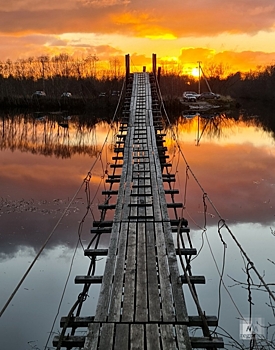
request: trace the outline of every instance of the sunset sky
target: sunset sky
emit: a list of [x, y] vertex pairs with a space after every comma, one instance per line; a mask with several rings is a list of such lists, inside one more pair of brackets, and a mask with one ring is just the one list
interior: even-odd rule
[[157, 53], [158, 62], [172, 60], [188, 71], [196, 67], [199, 60], [204, 65], [223, 63], [230, 71], [247, 71], [263, 65], [275, 64], [275, 0], [207, 0], [176, 0], [172, 1], [154, 0], [147, 1], [135, 0], [69, 0], [65, 1], [47, 0], [11, 0], [4, 3], [3, 1], [0, 19], [0, 41], [1, 45], [0, 60], [24, 58], [35, 56], [48, 55], [52, 56], [64, 52], [79, 58], [91, 54], [96, 54], [101, 61], [115, 57], [122, 61], [125, 54], [130, 54], [132, 68], [150, 64], [152, 53]]

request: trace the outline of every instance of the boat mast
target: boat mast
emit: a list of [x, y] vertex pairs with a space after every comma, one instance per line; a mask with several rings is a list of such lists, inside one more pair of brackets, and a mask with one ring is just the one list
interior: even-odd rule
[[200, 79], [201, 65], [200, 67], [201, 61], [198, 61], [199, 67], [198, 68], [199, 72], [198, 83], [198, 94], [200, 94]]
[[198, 61], [199, 65], [199, 89], [198, 93], [200, 94], [200, 72], [201, 72], [204, 79], [208, 88], [209, 92], [213, 92], [212, 91], [205, 75], [201, 66], [201, 61]]

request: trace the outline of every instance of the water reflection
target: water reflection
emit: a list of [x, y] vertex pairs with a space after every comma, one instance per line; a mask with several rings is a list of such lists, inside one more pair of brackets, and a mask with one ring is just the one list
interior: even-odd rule
[[[70, 116], [45, 114], [38, 117], [18, 114], [13, 116], [7, 115], [1, 118], [0, 155], [1, 170], [0, 175], [1, 196], [0, 201], [0, 270], [1, 282], [0, 305], [4, 304], [18, 281], [43, 243], [83, 180], [101, 149], [110, 125], [74, 115]], [[197, 227], [203, 227], [205, 223], [203, 194], [197, 184], [198, 180], [228, 224], [233, 226], [245, 246], [247, 241], [249, 253], [270, 277], [270, 273], [257, 250], [258, 238], [261, 234], [268, 243], [268, 257], [275, 261], [272, 248], [273, 237], [270, 233], [270, 227], [274, 227], [275, 176], [272, 171], [274, 164], [274, 133], [271, 126], [263, 123], [257, 119], [241, 115], [229, 117], [223, 113], [209, 117], [178, 118], [173, 124], [173, 129], [190, 168], [183, 162], [178, 148], [173, 139], [173, 134], [167, 129], [166, 144], [172, 166], [171, 172], [177, 175], [176, 187], [181, 190], [174, 202], [185, 202], [184, 216], [189, 220], [195, 245], [198, 249], [202, 243], [201, 231]], [[82, 189], [57, 229], [34, 272], [23, 287], [14, 302], [1, 319], [0, 334], [4, 349], [31, 349], [34, 345], [41, 349], [44, 347], [58, 303], [71, 256], [71, 249], [76, 245], [78, 226], [86, 210], [86, 192]], [[100, 216], [97, 205], [103, 203], [104, 198], [101, 194], [107, 174], [113, 171], [110, 167], [117, 130], [114, 124], [107, 143], [100, 156], [100, 160], [93, 169], [89, 192], [96, 198], [91, 213], [85, 222], [82, 235], [84, 244], [90, 240], [89, 232], [94, 218], [98, 220]], [[208, 291], [205, 296], [208, 314], [216, 314], [217, 292], [216, 283], [211, 282], [213, 268], [204, 249], [203, 253], [194, 265], [199, 275], [205, 273], [208, 278]], [[69, 286], [69, 290], [61, 316], [65, 315], [79, 292], [79, 287], [74, 286], [73, 279], [76, 274], [82, 275], [86, 270], [87, 262], [80, 248]], [[221, 261], [221, 247], [216, 235], [218, 216], [209, 204], [207, 210], [207, 224], [211, 241]], [[238, 252], [233, 249], [227, 274], [232, 274], [232, 269], [239, 270], [237, 277], [242, 278], [242, 263], [234, 261]], [[96, 306], [91, 302], [96, 297], [92, 293], [87, 314], [91, 314]], [[29, 319], [30, 323], [21, 333], [23, 319]], [[238, 322], [233, 322], [232, 331], [238, 334]], [[40, 329], [36, 325], [37, 314], [44, 316], [39, 322]], [[226, 299], [226, 306], [234, 318], [230, 303]], [[18, 339], [13, 338], [14, 329], [18, 330]], [[114, 203], [117, 198], [111, 198], [110, 203]], [[193, 179], [190, 169], [197, 176]], [[58, 323], [55, 330], [59, 330]]]
[[[97, 144], [102, 142], [101, 137], [105, 137], [106, 133], [106, 124], [99, 122], [97, 118], [93, 116], [89, 118], [81, 116], [73, 115], [68, 116], [67, 113], [43, 113], [42, 115], [38, 114], [30, 114], [6, 115], [1, 117], [0, 146], [1, 150], [9, 149], [13, 151], [18, 150], [22, 152], [30, 152], [34, 154], [39, 154], [47, 156], [52, 156], [64, 158], [68, 158], [75, 154], [87, 154], [92, 157], [96, 155], [99, 150]], [[99, 129], [99, 124], [102, 127]]]

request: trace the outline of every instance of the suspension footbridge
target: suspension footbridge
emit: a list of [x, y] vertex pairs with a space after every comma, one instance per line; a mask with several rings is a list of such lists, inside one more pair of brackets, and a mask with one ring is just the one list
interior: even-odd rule
[[[205, 277], [192, 275], [190, 263], [191, 257], [198, 254], [192, 244], [187, 220], [178, 216], [177, 211], [184, 204], [175, 202], [174, 198], [178, 191], [175, 187], [175, 174], [170, 173], [167, 150], [164, 144], [166, 136], [163, 132], [162, 117], [158, 86], [155, 72], [149, 74], [145, 71], [140, 73], [127, 74], [127, 83], [124, 101], [123, 118], [121, 122], [112, 164], [113, 172], [106, 181], [110, 189], [102, 191], [106, 201], [98, 207], [102, 212], [113, 211], [113, 219], [108, 221], [104, 219], [94, 221], [91, 231], [93, 238], [84, 254], [90, 257], [91, 263], [88, 274], [75, 277], [75, 283], [83, 285], [83, 290], [69, 315], [61, 318], [62, 333], [54, 338], [53, 344], [57, 349], [78, 347], [86, 350], [95, 349], [109, 350], [148, 349], [155, 350], [205, 348], [224, 348], [223, 338], [214, 337], [210, 329], [217, 326], [217, 317], [205, 315], [200, 307], [195, 285], [205, 283]], [[95, 314], [81, 317], [81, 307], [91, 286], [100, 283], [101, 287]], [[188, 315], [183, 288], [184, 283], [188, 285], [198, 311], [198, 315]], [[98, 257], [106, 256], [105, 270], [103, 275], [96, 275], [94, 266]], [[101, 248], [100, 241], [102, 234], [110, 234], [109, 248]], [[188, 327], [197, 327], [201, 329], [200, 336], [193, 337], [189, 335]], [[86, 334], [82, 336], [76, 335], [76, 330], [86, 328]], [[176, 232], [179, 245], [175, 247], [173, 236]], [[184, 265], [181, 274], [178, 264], [179, 259]], [[110, 198], [116, 197], [116, 204], [110, 203]], [[172, 218], [169, 211], [174, 213]]]

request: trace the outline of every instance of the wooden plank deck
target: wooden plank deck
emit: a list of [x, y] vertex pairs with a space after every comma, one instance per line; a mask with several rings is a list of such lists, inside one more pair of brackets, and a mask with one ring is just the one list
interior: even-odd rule
[[[148, 73], [136, 73], [134, 77], [129, 119], [123, 152], [124, 157], [116, 206], [104, 276], [95, 317], [95, 322], [100, 330], [100, 334], [94, 331], [95, 323], [91, 324], [85, 342], [84, 349], [89, 350], [103, 348], [101, 343], [104, 339], [104, 349], [112, 349], [114, 344], [118, 343], [114, 348], [137, 349], [172, 349], [176, 349], [179, 343], [184, 343], [186, 349], [192, 349], [189, 337], [181, 337], [182, 332], [188, 332], [183, 324], [178, 330], [170, 322], [175, 324], [178, 320], [188, 322], [188, 318], [181, 284], [179, 280], [179, 274], [175, 251], [162, 181], [162, 171], [158, 153], [152, 110], [151, 87]], [[119, 325], [120, 321], [125, 326]]]
[[[118, 188], [104, 191], [105, 195], [118, 195], [116, 204], [105, 204], [98, 207], [103, 210], [114, 209], [114, 221], [94, 222], [93, 234], [110, 234], [110, 241], [108, 249], [85, 249], [85, 255], [93, 257], [107, 255], [104, 276], [76, 276], [75, 283], [94, 283], [101, 282], [101, 288], [95, 315], [83, 318], [77, 318], [73, 324], [89, 326], [87, 336], [77, 337], [67, 337], [63, 342], [63, 346], [76, 344], [86, 350], [135, 350], [162, 350], [179, 349], [188, 350], [195, 347], [212, 348], [224, 347], [221, 339], [208, 340], [204, 337], [190, 338], [187, 326], [202, 326], [199, 316], [188, 317], [182, 285], [186, 282], [184, 276], [180, 276], [176, 255], [179, 251], [175, 249], [172, 233], [178, 220], [171, 221], [168, 214], [168, 207], [176, 208], [181, 206], [177, 203], [166, 204], [166, 194], [173, 195], [179, 191], [172, 189], [165, 189], [163, 181], [175, 181], [175, 177], [163, 174], [163, 166], [166, 162], [165, 149], [162, 145], [159, 120], [156, 124], [156, 117], [160, 114], [153, 103], [153, 92], [148, 73], [134, 73], [129, 108], [125, 114], [118, 138], [121, 145], [114, 150], [124, 156], [113, 157], [116, 163], [112, 168], [121, 171], [120, 175], [109, 175], [107, 182], [112, 184], [119, 181]], [[183, 256], [196, 254], [196, 249], [182, 247], [180, 251]], [[191, 276], [192, 283], [204, 283], [203, 276]], [[208, 317], [209, 324], [213, 326], [217, 325], [216, 317]], [[184, 227], [181, 232], [189, 233], [189, 227]], [[62, 318], [63, 325], [67, 319]], [[54, 346], [59, 341], [55, 339]]]

